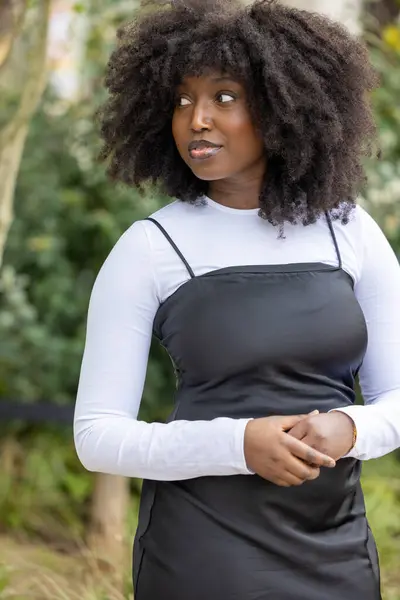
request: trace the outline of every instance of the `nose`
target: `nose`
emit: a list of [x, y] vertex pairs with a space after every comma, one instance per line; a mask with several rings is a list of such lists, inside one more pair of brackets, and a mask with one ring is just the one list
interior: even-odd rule
[[212, 127], [212, 121], [211, 108], [204, 103], [196, 103], [193, 107], [192, 117], [191, 122], [191, 127], [192, 131], [197, 132], [201, 132], [205, 130], [210, 130]]

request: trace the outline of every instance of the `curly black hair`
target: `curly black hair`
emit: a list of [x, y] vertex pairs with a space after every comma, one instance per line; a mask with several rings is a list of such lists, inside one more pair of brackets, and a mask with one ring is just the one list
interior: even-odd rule
[[207, 69], [216, 69], [236, 78], [246, 86], [253, 122], [263, 135], [268, 166], [260, 198], [260, 215], [274, 225], [283, 226], [284, 222], [311, 224], [326, 210], [346, 224], [364, 180], [363, 157], [371, 152], [375, 129], [369, 94], [378, 84], [378, 78], [370, 63], [366, 47], [343, 27], [322, 16], [284, 6], [274, 0], [258, 0], [248, 7], [235, 0], [147, 0], [145, 10], [118, 31], [119, 43], [111, 56], [105, 82], [110, 94], [99, 113], [103, 143], [101, 159], [108, 162], [108, 172], [112, 178], [143, 189], [147, 183], [157, 184], [166, 195], [194, 203], [208, 193], [208, 183], [197, 178], [179, 155], [172, 136], [171, 125], [176, 99], [176, 88], [185, 76], [201, 75]]

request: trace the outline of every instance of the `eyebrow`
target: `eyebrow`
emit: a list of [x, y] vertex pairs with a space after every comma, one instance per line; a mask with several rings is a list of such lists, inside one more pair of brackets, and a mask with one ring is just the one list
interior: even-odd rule
[[226, 75], [227, 76], [215, 77], [211, 79], [212, 81], [217, 83], [225, 81], [233, 82], [234, 83], [238, 83], [236, 80], [231, 77]]

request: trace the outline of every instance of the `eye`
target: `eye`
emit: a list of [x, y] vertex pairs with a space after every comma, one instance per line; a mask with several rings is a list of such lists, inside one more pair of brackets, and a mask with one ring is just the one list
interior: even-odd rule
[[176, 99], [176, 105], [180, 107], [184, 107], [190, 105], [190, 103], [191, 103], [189, 99], [182, 96], [181, 96]]
[[233, 94], [227, 93], [219, 93], [217, 96], [217, 101], [223, 104], [224, 104], [235, 101], [237, 99], [236, 98]]

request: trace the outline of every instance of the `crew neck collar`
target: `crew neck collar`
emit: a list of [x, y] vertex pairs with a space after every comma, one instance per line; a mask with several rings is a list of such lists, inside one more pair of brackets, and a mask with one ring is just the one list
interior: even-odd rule
[[213, 200], [207, 196], [204, 196], [204, 199], [207, 205], [215, 209], [229, 214], [243, 216], [247, 216], [258, 215], [260, 208], [248, 209], [238, 209], [226, 206], [219, 203]]

